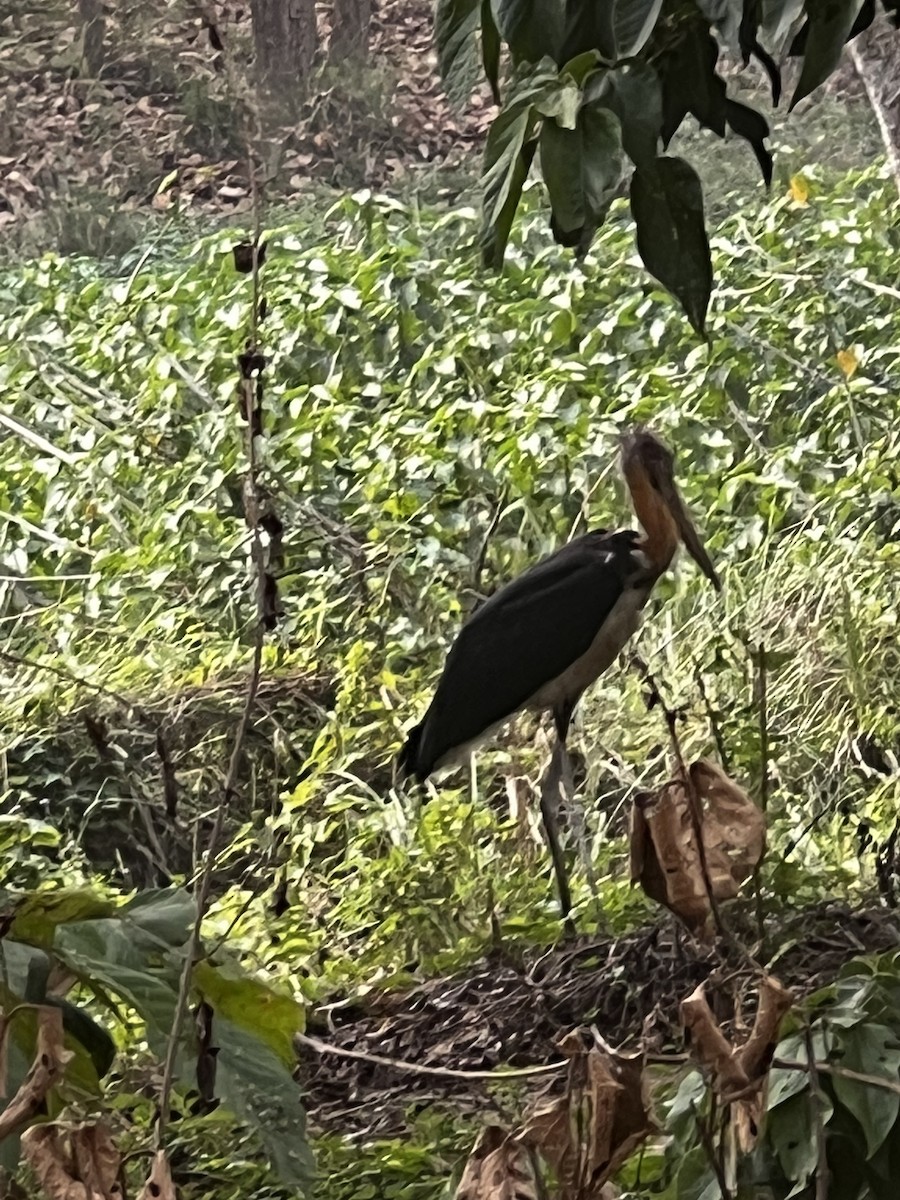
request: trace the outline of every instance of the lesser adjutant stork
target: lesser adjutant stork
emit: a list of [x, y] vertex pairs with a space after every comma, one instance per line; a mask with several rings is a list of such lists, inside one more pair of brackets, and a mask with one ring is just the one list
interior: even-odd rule
[[[657, 580], [667, 571], [681, 542], [718, 591], [721, 584], [675, 484], [673, 453], [652, 431], [640, 429], [622, 438], [621, 467], [642, 532], [595, 530], [577, 538], [533, 566], [491, 596], [463, 625], [448, 655], [432, 701], [422, 720], [410, 730], [398, 760], [399, 775], [424, 781], [435, 772], [465, 762], [472, 751], [515, 714], [523, 710], [551, 710], [558, 738], [550, 771], [556, 787], [568, 770], [566, 739], [573, 712], [584, 691], [611, 665], [638, 627], [642, 611]], [[571, 907], [550, 788], [543, 786], [541, 806], [565, 917]]]

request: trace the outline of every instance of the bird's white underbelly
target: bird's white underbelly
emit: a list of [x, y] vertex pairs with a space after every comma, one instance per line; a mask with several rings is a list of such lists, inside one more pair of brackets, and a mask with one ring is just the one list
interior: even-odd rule
[[638, 628], [647, 594], [643, 588], [628, 588], [619, 598], [585, 653], [554, 679], [547, 682], [530, 698], [526, 708], [552, 708], [566, 700], [573, 701], [602, 674], [609, 668]]

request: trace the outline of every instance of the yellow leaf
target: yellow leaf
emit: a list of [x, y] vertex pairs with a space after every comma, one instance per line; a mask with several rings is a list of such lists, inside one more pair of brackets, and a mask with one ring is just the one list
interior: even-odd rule
[[800, 174], [791, 176], [789, 188], [789, 194], [796, 205], [803, 207], [807, 206], [809, 195], [809, 186], [807, 180]]
[[851, 379], [855, 373], [859, 365], [859, 359], [853, 347], [839, 350], [836, 356], [837, 363], [846, 380]]

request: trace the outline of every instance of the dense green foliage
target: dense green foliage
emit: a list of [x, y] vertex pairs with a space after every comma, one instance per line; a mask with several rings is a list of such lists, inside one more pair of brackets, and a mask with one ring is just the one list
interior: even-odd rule
[[[711, 237], [719, 284], [709, 314], [710, 347], [691, 339], [667, 295], [644, 285], [624, 210], [615, 207], [583, 265], [573, 267], [544, 242], [536, 194], [498, 278], [476, 279], [467, 250], [478, 234], [475, 212], [420, 211], [364, 194], [337, 203], [314, 238], [302, 223], [271, 230], [266, 268], [267, 424], [260, 475], [286, 525], [285, 620], [266, 646], [264, 670], [272, 688], [257, 716], [242, 797], [236, 799], [209, 937], [227, 936], [246, 961], [299, 1001], [462, 964], [491, 944], [493, 910], [506, 943], [552, 939], [558, 926], [547, 862], [528, 827], [506, 816], [506, 777], [533, 781], [544, 755], [527, 722], [480, 756], [477, 778], [455, 780], [426, 809], [391, 790], [391, 757], [427, 698], [446, 644], [477, 593], [488, 590], [586, 524], [628, 524], [627, 503], [613, 471], [618, 430], [649, 421], [675, 446], [684, 490], [726, 584], [719, 600], [687, 564], [659, 589], [637, 644], [672, 703], [686, 710], [683, 735], [690, 754], [713, 748], [707, 701], [733, 773], [759, 793], [758, 646], [767, 649], [771, 856], [763, 876], [770, 906], [873, 885], [873, 857], [855, 863], [861, 824], [883, 845], [896, 813], [898, 547], [896, 383], [900, 353], [895, 233], [886, 188], [870, 172], [776, 198], [725, 220]], [[88, 262], [47, 258], [0, 280], [4, 461], [0, 482], [3, 649], [4, 804], [10, 816], [8, 887], [26, 890], [79, 879], [106, 848], [83, 836], [97, 815], [119, 831], [115, 856], [102, 859], [117, 886], [132, 885], [126, 844], [147, 839], [136, 813], [150, 809], [163, 846], [188, 845], [191, 820], [216, 801], [232, 718], [202, 707], [246, 670], [254, 609], [240, 491], [242, 441], [233, 358], [243, 345], [248, 293], [231, 269], [231, 235], [130, 260], [103, 276]], [[585, 749], [584, 799], [599, 890], [576, 873], [578, 919], [624, 928], [649, 910], [627, 887], [622, 820], [632, 790], [666, 771], [663, 723], [645, 708], [640, 679], [621, 663], [589, 695], [576, 739]], [[174, 740], [181, 809], [167, 824], [158, 765], [135, 731], [145, 719]], [[64, 831], [63, 850], [27, 845], [21, 822], [41, 818]], [[335, 1196], [353, 1195], [354, 1172], [335, 1165]], [[271, 912], [273, 884], [284, 885], [288, 908]]]
[[639, 252], [647, 269], [680, 300], [692, 325], [702, 333], [713, 279], [699, 177], [689, 161], [663, 153], [688, 115], [722, 139], [731, 133], [749, 143], [767, 185], [774, 171], [768, 120], [732, 94], [718, 60], [723, 49], [746, 67], [753, 58], [769, 78], [773, 104], [778, 105], [782, 89], [780, 61], [788, 54], [802, 62], [791, 100], [791, 109], [821, 85], [838, 66], [845, 43], [870, 27], [881, 7], [900, 25], [898, 0], [767, 0], [491, 0], [438, 0], [434, 31], [440, 65], [450, 97], [463, 102], [483, 72], [501, 109], [491, 128], [485, 153], [482, 255], [487, 265], [500, 266], [524, 186], [537, 154], [550, 203], [554, 240], [583, 254], [628, 179]]

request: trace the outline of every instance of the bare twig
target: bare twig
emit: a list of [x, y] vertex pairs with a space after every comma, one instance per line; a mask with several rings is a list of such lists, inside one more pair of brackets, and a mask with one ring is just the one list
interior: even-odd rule
[[851, 41], [847, 46], [849, 57], [858, 76], [863, 85], [873, 113], [879, 133], [898, 193], [900, 195], [900, 154], [894, 140], [894, 136], [877, 81], [855, 42]]
[[699, 663], [695, 663], [695, 679], [702, 700], [716, 748], [720, 763], [726, 774], [730, 774], [730, 759], [726, 749], [720, 725], [714, 711], [705, 685], [705, 681]]
[[351, 1049], [333, 1046], [308, 1035], [297, 1033], [294, 1037], [295, 1046], [307, 1046], [320, 1054], [332, 1054], [336, 1056], [364, 1062], [394, 1070], [431, 1077], [462, 1080], [484, 1080], [495, 1081], [512, 1078], [525, 1078], [551, 1074], [568, 1070], [570, 1065], [568, 1060], [554, 1063], [538, 1065], [533, 1067], [475, 1071], [438, 1067], [431, 1067]]
[[[251, 554], [256, 573], [257, 593], [257, 618], [254, 649], [244, 706], [234, 738], [221, 796], [206, 847], [204, 866], [195, 883], [195, 917], [183, 968], [164, 1065], [155, 1135], [155, 1148], [161, 1153], [164, 1145], [178, 1046], [187, 1010], [194, 967], [202, 948], [202, 924], [208, 905], [217, 852], [230, 800], [236, 789], [242, 751], [259, 687], [265, 634], [266, 592], [265, 547], [261, 536], [254, 429], [254, 416], [257, 406], [257, 373], [242, 370], [240, 382], [242, 405], [247, 425], [247, 452], [248, 466], [244, 491], [245, 514], [251, 533]], [[252, 254], [252, 279], [251, 344], [255, 354], [260, 317], [259, 252], [261, 231], [260, 202], [255, 165], [251, 151], [248, 155], [254, 213], [254, 238]]]
[[691, 1102], [691, 1108], [702, 1146], [715, 1175], [719, 1188], [722, 1200], [731, 1200], [731, 1192], [726, 1179], [723, 1165], [712, 1136], [710, 1129], [704, 1121], [695, 1104]]
[[480, 600], [481, 579], [485, 565], [490, 542], [499, 525], [506, 505], [507, 492], [505, 487], [501, 493], [496, 505], [490, 522], [484, 534], [478, 554], [474, 562], [471, 587], [474, 594], [476, 608]]
[[[767, 654], [765, 643], [760, 642], [758, 649], [757, 668], [757, 689], [760, 772], [760, 804], [763, 814], [767, 813], [769, 797], [769, 751]], [[759, 941], [759, 954], [765, 958], [765, 909], [761, 878], [761, 861], [754, 867], [753, 878]]]
[[817, 1154], [816, 1181], [816, 1200], [828, 1200], [830, 1176], [827, 1162], [826, 1145], [823, 1117], [823, 1111], [826, 1101], [820, 1085], [811, 1030], [807, 1025], [805, 1032], [810, 1085], [810, 1099]]
[[[848, 1068], [839, 1067], [828, 1063], [814, 1062], [814, 1069], [820, 1074], [826, 1074], [836, 1077], [841, 1077], [900, 1095], [900, 1082], [883, 1077], [859, 1072]], [[810, 1074], [810, 1063], [794, 1060], [775, 1058], [771, 1065], [779, 1069], [802, 1071]]]

